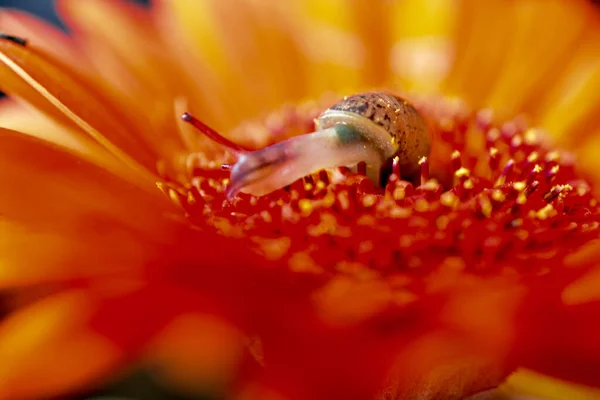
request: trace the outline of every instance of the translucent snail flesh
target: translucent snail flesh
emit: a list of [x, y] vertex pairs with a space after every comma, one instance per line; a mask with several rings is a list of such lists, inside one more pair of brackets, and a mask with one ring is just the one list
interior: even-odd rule
[[316, 120], [316, 132], [294, 137], [261, 149], [251, 151], [229, 141], [187, 113], [182, 116], [183, 120], [191, 123], [210, 137], [227, 147], [238, 158], [231, 170], [230, 185], [228, 192], [230, 198], [241, 192], [261, 196], [286, 186], [303, 177], [323, 169], [328, 169], [344, 166], [353, 167], [364, 161], [367, 166], [367, 176], [379, 185], [382, 167], [397, 157], [403, 176], [412, 176], [418, 171], [420, 158], [430, 155], [431, 140], [426, 123], [416, 108], [402, 98], [383, 92], [367, 92], [347, 97], [323, 112]]

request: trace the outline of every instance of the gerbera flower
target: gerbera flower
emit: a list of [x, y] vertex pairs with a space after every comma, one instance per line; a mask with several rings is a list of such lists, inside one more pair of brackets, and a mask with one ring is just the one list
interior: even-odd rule
[[[0, 41], [0, 87], [11, 96], [0, 108], [1, 255], [0, 398], [40, 398], [89, 390], [138, 363], [157, 368], [162, 379], [184, 391], [257, 399], [455, 399], [500, 386], [499, 395], [521, 391], [551, 398], [595, 398], [600, 382], [598, 232], [600, 216], [595, 194], [599, 71], [598, 12], [589, 1], [520, 1], [430, 0], [418, 2], [302, 1], [157, 1], [149, 10], [118, 2], [63, 0], [57, 5], [72, 33], [68, 36], [26, 14], [3, 10], [0, 20], [5, 35]], [[383, 188], [350, 170], [318, 171], [288, 186], [259, 197], [243, 194], [227, 199], [228, 174], [219, 165], [234, 162], [229, 152], [179, 120], [187, 110], [244, 147], [257, 148], [315, 130], [313, 118], [342, 97], [368, 89], [396, 91], [410, 101], [428, 122], [433, 140], [431, 155], [420, 163], [420, 176], [410, 184], [394, 164]]]

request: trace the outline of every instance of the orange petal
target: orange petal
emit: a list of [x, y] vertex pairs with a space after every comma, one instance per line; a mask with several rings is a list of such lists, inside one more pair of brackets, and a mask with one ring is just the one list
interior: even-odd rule
[[[176, 57], [172, 57], [160, 35], [149, 10], [117, 2], [93, 1], [82, 2], [69, 0], [59, 2], [60, 13], [72, 29], [74, 40], [87, 50], [88, 56], [102, 74], [119, 93], [127, 99], [129, 114], [134, 121], [139, 115], [154, 128], [145, 133], [145, 138], [156, 153], [165, 159], [171, 159], [172, 155], [182, 150], [183, 145], [173, 133], [179, 120], [173, 117], [173, 103], [176, 98], [186, 92], [191, 102], [196, 103], [196, 94], [200, 89], [194, 91], [192, 79], [180, 66]], [[104, 27], [106, 21], [111, 21], [111, 31], [108, 35]]]
[[429, 0], [418, 2], [394, 2], [390, 10], [394, 22], [391, 33], [393, 40], [390, 57], [391, 69], [400, 80], [400, 84], [404, 88], [421, 92], [428, 91], [439, 91], [441, 84], [448, 74], [453, 63], [454, 37], [454, 32], [458, 23], [456, 0]]
[[28, 102], [59, 122], [75, 126], [93, 138], [117, 158], [148, 179], [152, 179], [149, 172], [155, 169], [156, 158], [151, 151], [144, 148], [142, 139], [143, 127], [132, 125], [127, 118], [118, 111], [117, 104], [98, 88], [63, 64], [42, 53], [33, 46], [22, 46], [3, 39], [0, 43], [0, 84], [3, 90]]
[[455, 58], [456, 62], [447, 80], [446, 93], [460, 96], [470, 104], [476, 107], [481, 105], [489, 92], [490, 88], [490, 82], [494, 82], [502, 71], [499, 67], [512, 43], [513, 34], [512, 30], [515, 20], [513, 1], [499, 0], [492, 0], [484, 2], [476, 0], [460, 0], [458, 4], [459, 8], [458, 21], [457, 43]]
[[[308, 91], [313, 97], [324, 92], [357, 90], [365, 85], [363, 74], [363, 69], [367, 64], [366, 58], [368, 54], [367, 46], [373, 43], [365, 43], [356, 30], [357, 13], [355, 14], [351, 5], [347, 0], [337, 0], [325, 2], [313, 0], [289, 2], [289, 8], [295, 17], [293, 31], [294, 38], [299, 45], [306, 60], [305, 65], [308, 76]], [[368, 19], [363, 26], [369, 23], [378, 24], [383, 22]]]
[[227, 130], [232, 128], [249, 115], [235, 97], [240, 91], [242, 96], [250, 96], [240, 89], [244, 87], [241, 77], [235, 73], [231, 62], [223, 51], [223, 38], [215, 34], [218, 30], [217, 22], [212, 12], [210, 3], [205, 1], [200, 2], [184, 0], [175, 2], [164, 1], [157, 1], [155, 14], [164, 33], [163, 37], [168, 46], [195, 79], [197, 88], [212, 101], [212, 110], [208, 109], [209, 114], [218, 116], [214, 127], [220, 130]]
[[68, 126], [60, 124], [28, 105], [22, 104], [6, 97], [0, 103], [0, 127], [36, 137], [58, 145], [65, 148], [81, 157], [113, 172], [117, 175], [134, 179], [128, 169], [116, 160], [96, 142]]
[[120, 352], [109, 341], [84, 328], [84, 321], [92, 311], [93, 303], [82, 292], [65, 292], [39, 301], [30, 306], [11, 315], [0, 324], [0, 395], [0, 399], [37, 399], [60, 395], [68, 391], [80, 390], [109, 372], [120, 359]]
[[0, 145], [3, 154], [0, 160], [0, 181], [4, 185], [0, 197], [0, 208], [2, 212], [0, 243], [0, 271], [2, 286], [101, 274], [111, 274], [127, 271], [134, 273], [155, 254], [155, 244], [169, 238], [171, 223], [163, 215], [174, 210], [170, 202], [155, 188], [151, 192], [143, 190], [112, 175], [101, 168], [85, 162], [57, 147], [32, 137], [6, 130], [0, 130]]
[[[192, 41], [189, 51], [198, 52], [198, 57], [219, 74], [227, 74], [227, 94], [237, 93], [234, 98], [226, 98], [225, 101], [231, 102], [247, 117], [253, 116], [258, 112], [270, 109], [290, 100], [298, 100], [303, 93], [302, 61], [296, 45], [289, 35], [288, 12], [286, 7], [272, 1], [254, 1], [241, 3], [227, 0], [223, 1], [191, 2], [161, 2], [161, 6], [181, 23], [181, 28]], [[213, 30], [206, 36], [209, 25]], [[239, 111], [233, 108], [231, 112]]]
[[[597, 94], [600, 89], [600, 51], [596, 45], [600, 37], [600, 33], [596, 30], [590, 30], [573, 53], [569, 55], [565, 69], [562, 74], [556, 77], [556, 81], [540, 102], [537, 111], [541, 125], [547, 128], [551, 134], [558, 138], [560, 145], [576, 149], [586, 145], [587, 140], [594, 140], [600, 121], [597, 114], [600, 107]], [[594, 144], [589, 142], [590, 147]]]
[[[579, 1], [550, 0], [542, 3], [536, 0], [522, 0], [514, 3], [515, 22], [511, 29], [512, 43], [505, 56], [505, 61], [496, 67], [501, 73], [492, 85], [490, 96], [486, 103], [497, 111], [510, 115], [530, 111], [531, 107], [539, 103], [541, 93], [547, 92], [556, 81], [557, 77], [562, 75], [567, 65], [566, 59], [571, 58], [582, 41], [582, 35], [589, 27], [589, 23], [594, 11], [589, 5]], [[564, 15], [570, 15], [567, 20]]]

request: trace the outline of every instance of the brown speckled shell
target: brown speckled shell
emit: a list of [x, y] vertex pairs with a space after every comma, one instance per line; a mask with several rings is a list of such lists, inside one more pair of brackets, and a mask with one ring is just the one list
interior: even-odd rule
[[402, 170], [409, 174], [415, 173], [419, 168], [418, 161], [424, 156], [429, 156], [431, 144], [431, 138], [426, 123], [417, 109], [405, 100], [397, 96], [383, 92], [367, 92], [347, 97], [328, 109], [342, 111], [356, 114], [369, 119], [386, 130], [393, 138], [398, 147], [394, 155], [399, 157]]

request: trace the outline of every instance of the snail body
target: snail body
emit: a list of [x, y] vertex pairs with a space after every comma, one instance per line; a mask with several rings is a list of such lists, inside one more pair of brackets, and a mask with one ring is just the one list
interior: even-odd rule
[[[228, 148], [237, 155], [237, 161], [231, 170], [230, 185], [228, 193], [229, 198], [240, 192], [261, 196], [288, 185], [301, 178], [322, 169], [329, 169], [342, 166], [353, 167], [364, 161], [367, 167], [367, 175], [376, 184], [380, 184], [381, 168], [397, 157], [403, 176], [412, 176], [419, 168], [418, 162], [421, 158], [429, 155], [431, 141], [426, 123], [416, 108], [402, 98], [383, 92], [367, 92], [347, 97], [323, 112], [315, 121], [316, 131], [311, 133], [291, 138], [264, 148], [252, 151], [241, 150], [223, 138]], [[200, 122], [185, 113], [183, 119], [195, 125]], [[211, 130], [210, 136], [214, 138], [215, 132]], [[203, 131], [209, 128], [202, 124]]]

